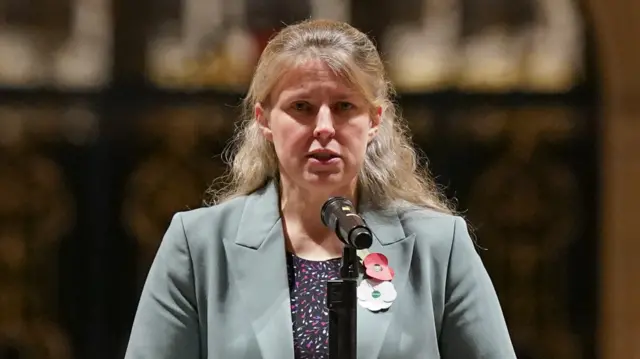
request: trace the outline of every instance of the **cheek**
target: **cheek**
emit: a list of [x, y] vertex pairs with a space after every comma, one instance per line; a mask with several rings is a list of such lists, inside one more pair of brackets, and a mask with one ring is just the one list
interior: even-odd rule
[[292, 157], [291, 154], [301, 151], [306, 143], [309, 137], [307, 129], [303, 126], [301, 126], [291, 119], [281, 117], [279, 118], [274, 118], [271, 128], [273, 136], [273, 141], [276, 151], [281, 158], [282, 159]]
[[353, 159], [357, 162], [362, 162], [364, 158], [368, 143], [368, 128], [357, 127], [345, 133], [344, 140], [347, 141], [342, 143], [348, 143], [349, 151]]

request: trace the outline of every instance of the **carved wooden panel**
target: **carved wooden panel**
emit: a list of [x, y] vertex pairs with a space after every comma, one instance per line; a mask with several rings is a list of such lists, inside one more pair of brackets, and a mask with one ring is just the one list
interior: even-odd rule
[[217, 176], [221, 176], [225, 169], [220, 156], [232, 129], [234, 111], [227, 106], [212, 101], [208, 104], [154, 106], [143, 113], [132, 126], [133, 136], [135, 143], [132, 154], [137, 159], [133, 169], [127, 175], [127, 181], [122, 204], [122, 219], [128, 232], [137, 243], [139, 256], [138, 265], [140, 284], [147, 272], [168, 223], [175, 212], [201, 207], [206, 197], [207, 190]]
[[[480, 246], [480, 252], [496, 286], [520, 357], [581, 359], [594, 357], [595, 313], [595, 261], [596, 227], [594, 223], [596, 204], [593, 194], [596, 190], [596, 156], [594, 138], [594, 118], [578, 107], [562, 105], [460, 105], [465, 110], [441, 110], [434, 123], [428, 126], [435, 129], [430, 136], [413, 136], [426, 151], [438, 181], [448, 188], [449, 195], [456, 198]], [[419, 128], [420, 120], [412, 119], [412, 127]]]
[[77, 290], [83, 290], [83, 284], [68, 285], [73, 281], [71, 274], [76, 270], [82, 271], [81, 262], [76, 260], [70, 273], [67, 269], [70, 263], [63, 263], [63, 258], [78, 260], [67, 256], [70, 236], [78, 224], [76, 200], [74, 190], [70, 185], [67, 172], [56, 153], [63, 148], [81, 148], [90, 144], [96, 136], [97, 119], [90, 109], [80, 106], [33, 107], [19, 104], [0, 104], [0, 202], [0, 358], [69, 359], [74, 356], [75, 349], [72, 344], [71, 329], [68, 324], [74, 321], [67, 315], [76, 316], [85, 308], [81, 305], [74, 307], [70, 314], [67, 309], [75, 304], [75, 300], [69, 300]]

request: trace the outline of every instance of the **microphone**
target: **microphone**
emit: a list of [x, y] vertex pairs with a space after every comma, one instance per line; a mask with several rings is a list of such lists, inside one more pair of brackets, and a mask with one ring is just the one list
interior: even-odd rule
[[321, 219], [323, 224], [329, 228], [335, 231], [338, 237], [343, 243], [356, 249], [368, 249], [372, 244], [372, 232], [366, 225], [364, 221], [356, 212], [353, 205], [348, 199], [341, 197], [333, 197], [325, 202], [321, 210]]

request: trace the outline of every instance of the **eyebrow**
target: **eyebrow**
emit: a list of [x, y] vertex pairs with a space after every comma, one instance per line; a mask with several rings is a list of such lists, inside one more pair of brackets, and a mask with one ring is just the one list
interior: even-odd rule
[[[299, 89], [295, 90], [286, 90], [280, 93], [286, 93], [283, 98], [288, 101], [295, 98], [304, 99], [309, 99], [314, 97], [313, 92], [305, 89]], [[357, 98], [358, 97], [362, 97], [357, 91], [353, 90], [348, 90], [346, 91], [336, 91], [335, 93], [331, 92], [330, 97], [333, 99], [340, 99], [344, 100]]]

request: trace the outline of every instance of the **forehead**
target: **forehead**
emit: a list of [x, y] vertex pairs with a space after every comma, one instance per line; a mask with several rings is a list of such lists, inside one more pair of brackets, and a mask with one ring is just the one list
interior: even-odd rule
[[311, 95], [315, 93], [348, 96], [359, 95], [358, 91], [342, 76], [338, 74], [327, 65], [324, 61], [318, 60], [308, 60], [285, 71], [281, 76], [272, 93], [274, 100], [286, 96], [293, 96], [299, 94], [304, 94]]

